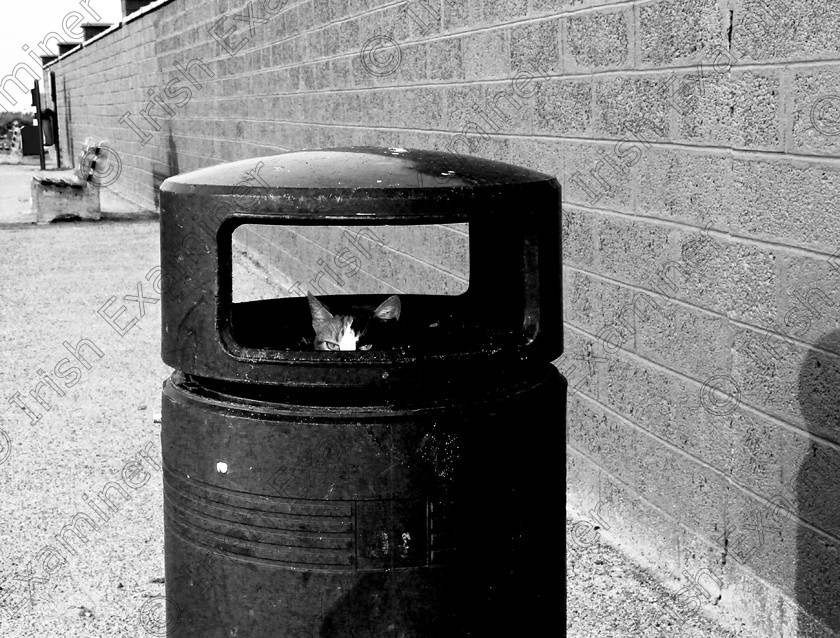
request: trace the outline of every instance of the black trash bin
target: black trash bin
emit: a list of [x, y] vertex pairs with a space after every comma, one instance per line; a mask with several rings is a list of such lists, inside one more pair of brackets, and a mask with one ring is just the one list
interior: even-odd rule
[[[167, 635], [175, 638], [355, 636], [410, 637], [520, 635], [559, 621], [562, 543], [554, 523], [560, 509], [560, 432], [565, 420], [565, 381], [550, 362], [562, 353], [559, 186], [553, 177], [502, 163], [435, 152], [365, 147], [296, 152], [221, 165], [170, 178], [161, 186], [162, 359], [176, 370], [163, 388], [162, 444], [164, 469]], [[469, 285], [462, 294], [402, 294], [401, 333], [388, 348], [329, 353], [313, 350], [310, 311], [306, 297], [235, 301], [232, 288], [232, 235], [243, 224], [364, 227], [467, 223], [469, 232]], [[333, 313], [359, 304], [374, 308], [387, 294], [322, 296]]]

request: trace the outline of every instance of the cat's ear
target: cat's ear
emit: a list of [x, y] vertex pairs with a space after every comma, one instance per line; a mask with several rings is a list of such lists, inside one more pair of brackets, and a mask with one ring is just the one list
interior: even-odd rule
[[307, 293], [307, 296], [311, 312], [313, 326], [323, 323], [333, 318], [333, 316], [324, 305], [319, 302], [311, 293]]
[[393, 295], [385, 300], [374, 312], [374, 316], [382, 320], [399, 319], [401, 311], [401, 303], [399, 297], [395, 295]]

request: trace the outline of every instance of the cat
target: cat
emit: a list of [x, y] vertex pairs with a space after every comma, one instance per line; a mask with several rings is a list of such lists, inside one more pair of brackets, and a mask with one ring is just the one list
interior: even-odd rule
[[312, 325], [315, 335], [313, 344], [315, 350], [340, 351], [368, 351], [375, 345], [384, 345], [385, 340], [378, 344], [373, 343], [377, 340], [377, 332], [384, 338], [384, 331], [376, 330], [399, 320], [401, 310], [401, 303], [399, 297], [395, 295], [389, 297], [368, 316], [357, 315], [334, 315], [310, 293], [307, 295], [312, 318]]

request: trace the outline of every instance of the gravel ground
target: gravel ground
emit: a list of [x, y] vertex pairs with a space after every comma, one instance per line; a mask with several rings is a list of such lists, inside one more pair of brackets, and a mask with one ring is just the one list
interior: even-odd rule
[[[158, 225], [147, 222], [64, 223], [38, 227], [30, 225], [0, 228], [0, 396], [0, 428], [4, 432], [0, 482], [2, 490], [0, 540], [0, 635], [19, 637], [155, 636], [157, 604], [163, 594], [162, 499], [159, 429], [152, 416], [159, 410], [161, 383], [170, 371], [160, 360], [160, 305], [147, 301], [142, 317], [137, 301], [123, 299], [130, 294], [157, 297], [145, 277], [158, 263]], [[76, 361], [77, 375], [66, 365], [60, 367], [68, 379], [59, 379], [53, 370], [65, 358], [72, 359], [62, 342], [75, 346], [87, 338], [103, 355], [86, 348], [82, 354], [90, 368]], [[118, 324], [138, 321], [121, 337], [96, 311], [113, 297], [108, 313], [127, 307]], [[46, 373], [65, 396], [45, 386], [39, 392], [51, 409], [39, 406], [30, 394], [40, 382], [39, 369]], [[97, 527], [75, 520], [85, 539], [63, 530], [80, 513], [87, 514]], [[18, 392], [27, 406], [42, 416], [35, 422], [9, 401]], [[97, 495], [107, 487], [113, 511]], [[153, 463], [139, 455], [146, 450]], [[141, 471], [129, 462], [139, 460]], [[141, 626], [141, 608], [147, 616]]]

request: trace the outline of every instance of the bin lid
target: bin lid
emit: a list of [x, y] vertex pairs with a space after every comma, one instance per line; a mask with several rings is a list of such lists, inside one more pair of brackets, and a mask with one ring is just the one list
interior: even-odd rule
[[[466, 204], [523, 194], [522, 190], [557, 188], [555, 177], [510, 164], [448, 152], [408, 149], [397, 147], [345, 147], [298, 151], [222, 164], [168, 178], [161, 186], [161, 192], [179, 196], [190, 195], [230, 197], [243, 209], [282, 216], [288, 214], [290, 208], [299, 213], [323, 216], [335, 204], [342, 214], [363, 214], [387, 217], [428, 216], [428, 203]], [[377, 201], [404, 204], [377, 209], [369, 206]], [[364, 209], [364, 214], [353, 206], [358, 202]], [[282, 205], [272, 211], [269, 202]], [[426, 204], [418, 207], [411, 203]]]

